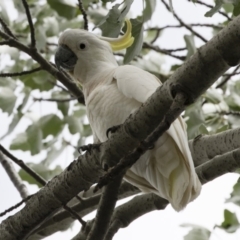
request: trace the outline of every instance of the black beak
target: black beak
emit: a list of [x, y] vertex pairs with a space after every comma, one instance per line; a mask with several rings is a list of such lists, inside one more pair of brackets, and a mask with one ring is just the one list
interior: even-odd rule
[[72, 52], [70, 48], [65, 45], [60, 45], [58, 48], [56, 53], [55, 54], [55, 62], [56, 66], [60, 72], [61, 70], [61, 68], [63, 68], [67, 70], [73, 70], [75, 65], [77, 61], [77, 56]]

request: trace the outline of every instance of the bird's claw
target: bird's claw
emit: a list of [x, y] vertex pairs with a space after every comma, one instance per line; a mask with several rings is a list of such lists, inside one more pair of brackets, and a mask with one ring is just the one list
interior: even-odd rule
[[109, 133], [114, 133], [119, 129], [121, 125], [115, 125], [117, 126], [113, 126], [107, 129], [106, 134], [107, 138], [109, 138]]
[[100, 149], [100, 145], [102, 144], [87, 144], [89, 145], [85, 145], [78, 147], [78, 151], [81, 155], [82, 151], [86, 151], [90, 153], [91, 155], [92, 150], [95, 149], [99, 151]]

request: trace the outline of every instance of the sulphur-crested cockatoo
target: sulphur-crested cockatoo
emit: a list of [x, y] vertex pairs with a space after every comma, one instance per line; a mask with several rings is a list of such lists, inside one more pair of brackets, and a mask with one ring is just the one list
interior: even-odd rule
[[[151, 96], [161, 83], [155, 76], [137, 67], [128, 65], [118, 66], [112, 51], [127, 48], [135, 41], [131, 35], [131, 23], [127, 19], [127, 31], [122, 37], [113, 39], [99, 36], [84, 30], [75, 29], [66, 31], [60, 36], [58, 49], [55, 56], [55, 61], [58, 68], [63, 68], [69, 71], [73, 76], [76, 81], [82, 85], [86, 106], [88, 118], [96, 141], [103, 142], [107, 140], [106, 132], [109, 128], [123, 123], [128, 116], [135, 111]], [[169, 130], [160, 137], [154, 145], [153, 149], [148, 151], [129, 169], [125, 175], [124, 179], [134, 185], [144, 192], [152, 192], [168, 200], [174, 209], [178, 211], [184, 208], [187, 204], [198, 196], [201, 190], [201, 184], [195, 172], [193, 162], [189, 148], [184, 120], [180, 116], [171, 126]]]

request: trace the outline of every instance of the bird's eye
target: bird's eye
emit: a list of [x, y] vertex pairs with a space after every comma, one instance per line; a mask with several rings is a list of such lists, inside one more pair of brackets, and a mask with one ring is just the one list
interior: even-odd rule
[[80, 43], [79, 46], [79, 48], [83, 50], [83, 49], [87, 48], [86, 47], [85, 43]]

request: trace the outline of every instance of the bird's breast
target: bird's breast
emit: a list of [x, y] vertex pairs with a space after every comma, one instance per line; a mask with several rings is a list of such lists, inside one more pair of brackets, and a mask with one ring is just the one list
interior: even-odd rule
[[124, 95], [118, 90], [117, 85], [114, 80], [112, 83], [104, 85], [98, 86], [91, 92], [87, 98], [86, 102], [88, 119], [92, 128], [98, 139], [102, 142], [107, 140], [106, 133], [107, 129], [113, 126], [115, 126], [123, 123], [129, 115], [135, 111], [140, 107], [140, 103], [133, 99], [128, 98]]

